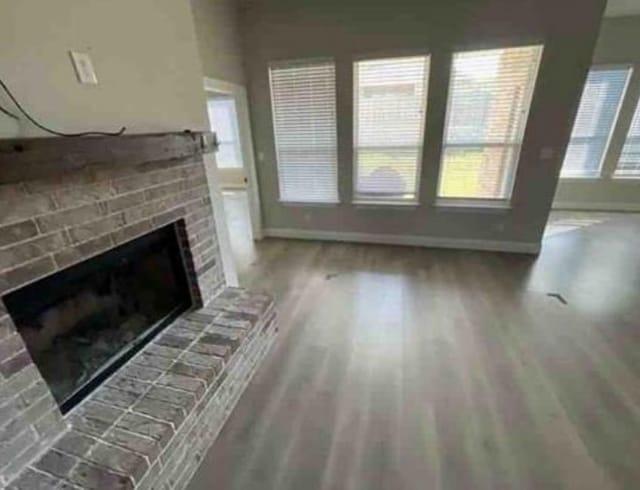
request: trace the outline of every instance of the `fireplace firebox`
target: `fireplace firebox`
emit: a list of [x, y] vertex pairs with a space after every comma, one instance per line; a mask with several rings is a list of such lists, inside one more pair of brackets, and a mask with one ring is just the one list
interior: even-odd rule
[[36, 365], [47, 382], [62, 412], [67, 412], [138, 351], [165, 327], [192, 304], [182, 255], [179, 244], [177, 223], [159, 229], [83, 262], [35, 282], [4, 296], [3, 300]]

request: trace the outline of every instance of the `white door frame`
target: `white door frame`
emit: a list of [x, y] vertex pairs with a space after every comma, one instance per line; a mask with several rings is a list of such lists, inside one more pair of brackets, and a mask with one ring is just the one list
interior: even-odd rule
[[254, 240], [261, 240], [263, 236], [260, 201], [251, 130], [248, 106], [248, 100], [245, 87], [241, 85], [216, 79], [204, 77], [204, 88], [206, 93], [213, 92], [233, 96], [236, 103], [236, 108], [238, 120], [238, 127], [244, 168], [248, 183], [247, 188], [252, 235]]

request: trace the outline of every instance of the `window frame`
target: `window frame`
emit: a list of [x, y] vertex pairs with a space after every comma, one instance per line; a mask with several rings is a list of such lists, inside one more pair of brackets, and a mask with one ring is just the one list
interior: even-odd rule
[[[538, 85], [540, 69], [545, 51], [545, 43], [539, 39], [533, 39], [526, 43], [506, 45], [463, 46], [452, 51], [450, 58], [447, 94], [438, 169], [438, 177], [435, 192], [435, 205], [440, 207], [465, 208], [510, 209], [517, 176], [522, 148], [531, 112], [531, 108]], [[509, 143], [447, 144], [446, 140], [451, 114], [450, 108], [452, 99], [453, 83], [453, 68], [456, 54], [497, 50], [504, 50], [518, 48], [535, 48], [539, 48], [538, 57], [529, 94], [527, 96], [526, 113], [523, 117], [525, 121], [517, 135], [518, 143]], [[484, 148], [493, 146], [502, 148], [511, 147], [517, 148], [514, 158], [514, 164], [509, 169], [509, 178], [505, 180], [507, 187], [504, 192], [505, 197], [496, 198], [460, 196], [456, 197], [441, 196], [440, 191], [444, 174], [443, 170], [444, 156], [447, 148], [480, 147]]]
[[[630, 132], [636, 115], [640, 118], [640, 95], [636, 94], [628, 103], [633, 105], [633, 110], [627, 126], [623, 128], [625, 131], [621, 146], [615, 162], [611, 166], [609, 178], [614, 181], [622, 183], [632, 183], [637, 184], [640, 180], [640, 172], [636, 175], [617, 175], [618, 165], [620, 164], [620, 160]], [[637, 67], [633, 66], [634, 70]]]
[[[560, 169], [559, 179], [563, 182], [580, 182], [593, 181], [614, 178], [615, 168], [612, 173], [607, 171], [606, 164], [611, 152], [611, 143], [614, 134], [618, 127], [620, 114], [626, 100], [631, 80], [633, 76], [635, 67], [632, 63], [598, 63], [590, 67], [589, 72], [593, 71], [616, 70], [627, 70], [627, 76], [607, 139], [596, 175], [576, 175], [562, 176], [562, 170], [568, 148], [571, 143], [571, 136], [570, 136], [562, 163]], [[585, 81], [576, 113], [573, 120], [572, 131], [575, 124], [582, 99], [582, 95], [586, 86], [586, 78]], [[617, 168], [617, 161], [615, 165]]]
[[[276, 181], [278, 189], [278, 203], [283, 206], [302, 207], [332, 207], [341, 204], [339, 177], [339, 160], [338, 149], [339, 145], [338, 136], [338, 115], [337, 106], [338, 82], [337, 78], [338, 64], [335, 58], [330, 56], [324, 57], [297, 58], [291, 59], [279, 59], [268, 62], [267, 67], [267, 71], [269, 90], [269, 108], [271, 112], [271, 117], [274, 151], [276, 159]], [[335, 182], [336, 196], [335, 200], [315, 201], [286, 200], [282, 196], [282, 189], [280, 181], [281, 169], [281, 163], [280, 152], [278, 146], [278, 141], [276, 123], [276, 114], [274, 102], [273, 83], [272, 70], [282, 68], [291, 68], [309, 66], [323, 63], [329, 63], [333, 64], [334, 72], [334, 105], [335, 123], [334, 127], [336, 144], [335, 149]]]
[[[352, 172], [352, 203], [358, 207], [393, 207], [408, 208], [420, 206], [421, 183], [424, 163], [424, 154], [430, 90], [430, 81], [432, 70], [432, 52], [423, 50], [396, 50], [394, 51], [372, 52], [353, 56], [351, 60], [352, 80], [352, 160], [351, 164]], [[415, 184], [414, 197], [407, 199], [389, 197], [360, 195], [357, 191], [358, 173], [358, 148], [357, 144], [358, 126], [359, 119], [358, 114], [358, 73], [355, 66], [360, 62], [389, 60], [407, 58], [417, 58], [424, 57], [427, 69], [424, 78], [424, 114], [422, 118], [420, 131], [421, 141], [416, 163], [417, 167]]]

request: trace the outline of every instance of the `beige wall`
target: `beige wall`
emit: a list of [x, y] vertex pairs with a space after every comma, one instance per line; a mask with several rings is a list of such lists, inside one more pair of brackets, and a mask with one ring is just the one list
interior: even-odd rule
[[560, 179], [554, 203], [555, 208], [572, 208], [612, 210], [631, 210], [640, 211], [640, 179], [612, 179], [608, 176], [615, 168], [636, 106], [640, 97], [640, 16], [633, 16], [607, 19], [603, 21], [593, 58], [593, 64], [633, 64], [634, 70], [621, 109], [617, 124], [612, 135], [610, 145], [603, 164], [605, 176], [597, 179]]
[[[319, 231], [325, 235], [374, 234], [392, 238], [399, 236], [424, 237], [443, 240], [516, 242], [539, 244], [555, 190], [559, 169], [598, 31], [604, 0], [482, 0], [473, 1], [451, 0], [378, 2], [291, 0], [255, 0], [247, 4], [244, 15], [245, 51], [254, 138], [263, 208], [265, 229], [294, 230], [308, 235]], [[530, 114], [510, 211], [498, 211], [438, 208], [434, 206], [451, 55], [456, 49], [531, 43], [546, 44]], [[420, 206], [416, 208], [352, 206], [352, 62], [355, 55], [378, 53], [390, 55], [408, 50], [428, 50], [432, 56], [423, 168], [420, 186]], [[341, 204], [334, 206], [287, 206], [278, 202], [277, 174], [269, 95], [268, 63], [274, 60], [333, 56], [337, 69], [337, 91], [339, 186]], [[546, 160], [540, 159], [542, 147], [553, 147], [554, 157]]]
[[[189, 2], [172, 0], [59, 0], [53, 1], [31, 0], [0, 0], [0, 76], [13, 90], [25, 107], [44, 123], [61, 131], [80, 131], [88, 129], [113, 130], [125, 124], [131, 133], [207, 128], [202, 83], [202, 69], [198, 54]], [[98, 86], [79, 85], [67, 54], [70, 49], [90, 52], [100, 82]], [[0, 137], [37, 135], [42, 133], [29, 125], [17, 126], [0, 113]], [[0, 101], [9, 106], [6, 98], [0, 95]]]
[[243, 67], [242, 44], [239, 27], [238, 2], [234, 0], [191, 0], [196, 34], [204, 73], [207, 77], [243, 85], [245, 81]]

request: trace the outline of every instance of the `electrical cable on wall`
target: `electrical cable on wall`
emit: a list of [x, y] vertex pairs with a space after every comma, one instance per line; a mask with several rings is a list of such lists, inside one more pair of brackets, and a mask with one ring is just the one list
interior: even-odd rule
[[[0, 86], [5, 92], [19, 110], [32, 124], [46, 132], [55, 135], [65, 137], [103, 136], [120, 136], [126, 131], [126, 127], [123, 126], [119, 131], [113, 132], [91, 131], [71, 133], [60, 132], [49, 128], [40, 123], [35, 119], [25, 110], [12, 93], [2, 79], [0, 79]], [[0, 111], [10, 117], [18, 121], [19, 117], [4, 107], [0, 106]]]
[[0, 105], [0, 111], [7, 115], [8, 116], [16, 120], [20, 119], [19, 118], [19, 117]]

